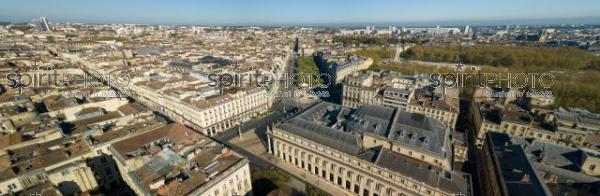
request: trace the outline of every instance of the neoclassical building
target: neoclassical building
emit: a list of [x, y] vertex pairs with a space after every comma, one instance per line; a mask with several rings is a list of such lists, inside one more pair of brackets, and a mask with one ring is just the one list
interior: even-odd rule
[[452, 170], [453, 151], [451, 150], [450, 129], [437, 120], [415, 113], [410, 113], [383, 106], [369, 105], [353, 109], [330, 103], [321, 102], [273, 127], [269, 132], [269, 150], [277, 158], [304, 170], [306, 174], [318, 176], [323, 180], [346, 191], [348, 195], [380, 196], [429, 195], [452, 195], [457, 194], [472, 195], [470, 175]]
[[[187, 85], [179, 84], [180, 80], [176, 80], [175, 84], [170, 84], [172, 87], [166, 90], [163, 88], [168, 82], [155, 81], [149, 82], [147, 78], [135, 77], [132, 83], [123, 87], [113, 84], [110, 86], [116, 89], [146, 106], [151, 110], [159, 112], [164, 115], [175, 121], [183, 124], [210, 136], [226, 130], [239, 124], [247, 121], [260, 113], [267, 111], [269, 107], [268, 103], [271, 98], [269, 97], [266, 89], [252, 86], [248, 86], [234, 92], [212, 93], [215, 89], [209, 88], [208, 84], [199, 84], [190, 89]], [[99, 78], [112, 72], [103, 70], [102, 68], [85, 61], [81, 61], [85, 68], [86, 72], [93, 76]], [[197, 96], [193, 93], [203, 92], [208, 96]]]

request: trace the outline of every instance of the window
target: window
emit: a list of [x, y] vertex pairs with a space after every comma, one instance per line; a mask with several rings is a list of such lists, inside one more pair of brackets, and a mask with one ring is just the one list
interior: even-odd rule
[[594, 171], [596, 167], [596, 165], [590, 165], [589, 169], [590, 171]]

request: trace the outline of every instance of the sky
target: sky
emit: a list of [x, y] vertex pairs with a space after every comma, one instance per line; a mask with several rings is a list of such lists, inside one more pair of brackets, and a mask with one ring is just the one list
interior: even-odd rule
[[600, 23], [600, 0], [594, 0], [213, 0], [209, 1], [205, 0], [90, 0], [1, 0], [0, 5], [0, 21], [13, 22], [30, 21], [41, 16], [47, 17], [49, 21], [80, 23], [124, 23], [147, 24], [186, 24], [209, 25], [250, 25], [343, 24], [371, 23], [410, 24], [445, 24], [488, 23], [492, 24], [547, 23]]

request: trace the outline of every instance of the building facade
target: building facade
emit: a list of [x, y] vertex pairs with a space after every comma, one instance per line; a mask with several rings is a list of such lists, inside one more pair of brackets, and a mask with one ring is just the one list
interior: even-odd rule
[[[305, 170], [307, 175], [314, 175], [344, 190], [351, 195], [399, 195], [449, 195], [458, 194], [471, 195], [470, 176], [457, 171], [453, 171], [449, 138], [450, 130], [438, 121], [419, 114], [408, 113], [382, 106], [367, 106], [356, 109], [352, 109], [329, 103], [319, 103], [294, 117], [273, 128], [269, 133], [270, 150], [275, 157]], [[424, 126], [418, 126], [419, 122]]]
[[[228, 129], [248, 120], [262, 112], [266, 112], [269, 107], [270, 99], [266, 89], [262, 88], [251, 88], [232, 93], [196, 99], [181, 99], [158, 92], [147, 86], [142, 85], [130, 84], [125, 87], [118, 86], [113, 84], [113, 87], [128, 95], [149, 108], [162, 114], [177, 122], [182, 123], [210, 136]], [[86, 67], [86, 71], [92, 75], [101, 78], [105, 71], [87, 62], [82, 62]]]
[[346, 76], [342, 83], [342, 105], [349, 107], [358, 107], [371, 104], [372, 105], [380, 105], [388, 107], [397, 108], [404, 111], [407, 110], [410, 103], [417, 95], [416, 90], [426, 87], [429, 83], [421, 77], [417, 76], [406, 76], [395, 72], [383, 71], [367, 71], [365, 72], [356, 72], [351, 75]]
[[585, 146], [586, 138], [600, 134], [600, 116], [590, 112], [575, 108], [566, 109], [559, 108], [549, 113], [533, 113], [522, 108], [512, 103], [503, 105], [488, 101], [477, 103], [474, 108], [477, 138], [477, 145], [481, 147], [486, 132], [497, 131], [506, 133], [512, 136], [534, 139], [540, 141], [555, 143], [567, 146], [576, 146], [581, 147]]
[[422, 95], [416, 95], [409, 103], [407, 107], [407, 112], [419, 113], [432, 118], [436, 119], [440, 121], [449, 127], [455, 129], [459, 111], [458, 103], [454, 102], [450, 99], [444, 99], [443, 97], [432, 95]]

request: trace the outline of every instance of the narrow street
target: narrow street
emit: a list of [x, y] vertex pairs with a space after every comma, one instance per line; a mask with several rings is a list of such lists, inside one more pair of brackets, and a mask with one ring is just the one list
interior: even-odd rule
[[460, 112], [458, 117], [458, 121], [464, 123], [458, 123], [455, 129], [459, 132], [467, 133], [467, 148], [468, 146], [467, 159], [468, 159], [463, 166], [462, 170], [465, 172], [470, 173], [473, 185], [473, 193], [480, 193], [479, 186], [479, 181], [480, 181], [478, 173], [480, 164], [480, 150], [476, 147], [475, 143], [477, 134], [476, 133], [476, 127], [475, 123], [473, 119], [473, 115], [472, 111], [473, 101], [472, 96], [467, 93], [461, 92], [460, 99], [459, 108], [460, 106]]

